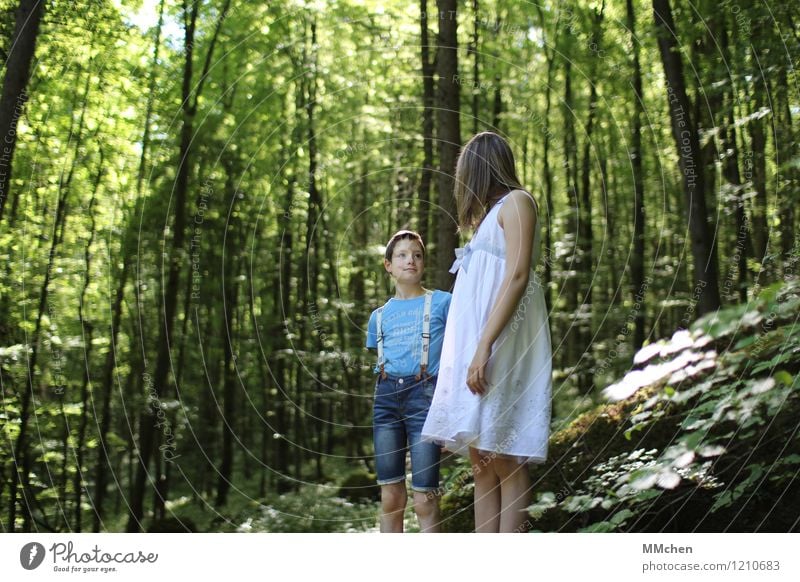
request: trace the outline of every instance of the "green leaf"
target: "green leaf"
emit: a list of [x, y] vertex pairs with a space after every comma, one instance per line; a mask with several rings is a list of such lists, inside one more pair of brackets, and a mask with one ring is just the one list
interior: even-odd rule
[[590, 525], [585, 528], [578, 529], [579, 532], [588, 533], [607, 533], [612, 532], [616, 529], [616, 525], [611, 522], [607, 521], [602, 521]]
[[634, 512], [626, 508], [616, 513], [610, 520], [615, 526], [619, 526], [624, 524], [629, 518], [635, 516]]
[[557, 506], [556, 497], [554, 493], [548, 491], [539, 494], [537, 501], [528, 508], [528, 513], [536, 519], [540, 519], [545, 512], [552, 508]]

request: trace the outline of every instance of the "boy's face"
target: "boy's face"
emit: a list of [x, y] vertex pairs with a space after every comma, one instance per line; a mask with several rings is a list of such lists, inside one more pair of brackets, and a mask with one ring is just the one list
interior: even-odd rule
[[417, 240], [407, 239], [402, 239], [396, 242], [394, 247], [391, 261], [384, 259], [384, 265], [386, 270], [397, 282], [401, 282], [409, 284], [419, 284], [423, 275], [424, 267], [424, 261], [422, 249]]

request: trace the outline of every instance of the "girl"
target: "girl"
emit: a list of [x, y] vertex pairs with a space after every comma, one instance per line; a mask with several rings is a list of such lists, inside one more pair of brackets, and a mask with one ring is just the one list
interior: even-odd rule
[[444, 336], [437, 389], [422, 432], [422, 438], [443, 444], [448, 449], [470, 456], [475, 484], [475, 527], [477, 532], [512, 532], [525, 530], [531, 485], [527, 463], [542, 463], [546, 460], [551, 409], [551, 344], [543, 288], [534, 270], [539, 258], [541, 231], [537, 202], [520, 184], [516, 174], [514, 157], [506, 141], [491, 131], [475, 135], [462, 150], [456, 166], [455, 192], [460, 230], [478, 226], [474, 236], [464, 249], [458, 249], [451, 272], [458, 272]]

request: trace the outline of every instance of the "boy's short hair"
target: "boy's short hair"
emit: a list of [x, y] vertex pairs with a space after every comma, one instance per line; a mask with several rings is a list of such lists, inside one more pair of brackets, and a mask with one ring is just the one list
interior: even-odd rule
[[425, 247], [421, 235], [415, 231], [409, 230], [401, 230], [392, 235], [392, 236], [387, 244], [384, 258], [389, 261], [392, 261], [393, 251], [397, 242], [404, 239], [408, 239], [416, 241], [420, 245], [424, 259], [425, 253]]

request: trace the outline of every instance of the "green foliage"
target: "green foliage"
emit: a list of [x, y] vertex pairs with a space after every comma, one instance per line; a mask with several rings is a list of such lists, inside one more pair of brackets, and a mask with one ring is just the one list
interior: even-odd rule
[[263, 505], [258, 508], [256, 516], [240, 524], [236, 531], [258, 532], [358, 532], [374, 531], [377, 518], [377, 507], [375, 503], [356, 503], [324, 493], [321, 489], [309, 487], [307, 491], [299, 494], [284, 495], [268, 505]]
[[297, 492], [268, 497], [260, 502], [251, 502], [229, 518], [227, 523], [214, 531], [233, 531], [249, 533], [263, 532], [280, 533], [304, 532], [308, 533], [343, 532], [358, 532], [375, 531], [377, 523], [378, 510], [376, 502], [354, 502], [338, 496], [336, 488], [329, 485], [305, 485]]

